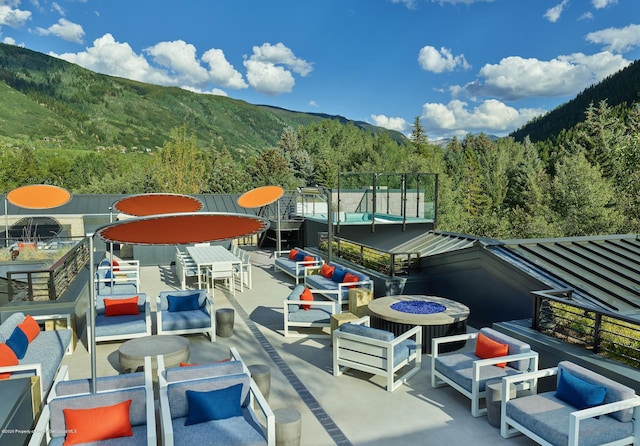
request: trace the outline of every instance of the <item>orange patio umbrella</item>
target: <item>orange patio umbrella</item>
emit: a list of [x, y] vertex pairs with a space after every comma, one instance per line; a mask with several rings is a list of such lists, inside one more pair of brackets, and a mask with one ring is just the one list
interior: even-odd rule
[[[280, 199], [284, 193], [284, 189], [280, 186], [271, 185], [255, 188], [242, 194], [237, 200], [238, 205], [245, 208], [256, 208], [266, 206]], [[276, 210], [278, 226], [276, 233], [277, 254], [281, 252], [281, 248], [280, 219], [281, 219], [279, 201], [277, 201], [277, 210]]]
[[91, 291], [89, 324], [91, 324], [91, 336], [88, 342], [92, 345], [91, 352], [91, 366], [92, 378], [91, 390], [94, 394], [96, 390], [95, 308], [95, 285], [93, 250], [93, 236], [97, 235], [106, 242], [145, 245], [172, 245], [198, 243], [227, 240], [238, 237], [260, 233], [268, 229], [269, 221], [261, 217], [246, 214], [210, 213], [195, 212], [189, 213], [160, 214], [112, 223], [102, 227], [89, 237], [90, 243], [90, 287]]
[[19, 187], [8, 192], [5, 198], [5, 239], [8, 240], [8, 202], [18, 207], [29, 209], [48, 209], [58, 207], [68, 203], [71, 199], [71, 194], [65, 189], [57, 186], [40, 184], [38, 185], [30, 185]]

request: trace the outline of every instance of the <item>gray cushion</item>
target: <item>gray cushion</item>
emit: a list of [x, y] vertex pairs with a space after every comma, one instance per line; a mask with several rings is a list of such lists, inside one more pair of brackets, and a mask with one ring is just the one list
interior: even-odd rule
[[334, 282], [329, 279], [327, 279], [319, 274], [314, 274], [306, 277], [306, 282], [309, 287], [314, 289], [323, 290], [338, 290], [338, 284]]
[[[471, 352], [465, 353], [455, 353], [436, 357], [435, 369], [471, 393], [472, 388], [473, 362], [479, 359]], [[505, 376], [517, 374], [518, 371], [508, 366], [504, 368], [493, 366], [480, 367], [480, 372], [479, 391], [485, 391], [487, 381], [495, 379], [500, 379]]]
[[41, 382], [45, 393], [49, 391], [53, 382], [56, 373], [72, 337], [72, 331], [69, 329], [62, 329], [58, 330], [41, 331], [39, 335], [30, 343], [24, 358], [20, 360], [20, 364], [31, 364], [40, 363], [42, 370]]
[[[87, 443], [86, 444], [95, 446], [95, 445], [116, 446], [132, 446], [147, 445], [147, 432], [146, 425], [139, 425], [137, 426], [132, 426], [133, 435], [129, 437], [121, 437], [102, 441]], [[63, 435], [58, 437], [52, 437], [49, 446], [63, 446], [65, 438]]]
[[300, 309], [297, 311], [289, 313], [288, 318], [289, 322], [307, 322], [326, 323], [330, 323], [331, 311], [324, 308], [311, 308], [307, 311]]
[[[127, 373], [119, 375], [107, 376], [98, 377], [96, 385], [97, 391], [123, 389], [133, 387], [144, 386], [145, 382], [144, 376], [144, 372], [135, 372], [133, 373]], [[91, 378], [73, 379], [72, 380], [60, 381], [56, 384], [55, 391], [57, 396], [72, 395], [85, 393], [89, 393], [91, 388]]]
[[171, 367], [165, 370], [165, 379], [169, 382], [201, 378], [239, 374], [244, 372], [241, 361], [228, 361], [226, 362], [203, 364], [185, 367]]
[[25, 317], [24, 313], [19, 312], [9, 315], [0, 326], [0, 334], [4, 339], [8, 339], [11, 335], [16, 327], [21, 323], [22, 323]]
[[[555, 397], [554, 391], [510, 400], [506, 409], [507, 415], [536, 434], [555, 445], [567, 445], [568, 437], [570, 413], [575, 411], [576, 409]], [[629, 422], [620, 422], [606, 414], [597, 419], [593, 418], [580, 421], [580, 446], [586, 446], [599, 445], [630, 436], [633, 431], [633, 424]]]
[[211, 318], [208, 312], [204, 309], [198, 310], [174, 312], [163, 311], [162, 316], [162, 330], [167, 331], [202, 328], [211, 328]]
[[[570, 374], [591, 384], [605, 386], [607, 390], [604, 401], [604, 404], [633, 398], [635, 394], [634, 390], [617, 382], [596, 373], [571, 362], [567, 361], [563, 361], [558, 364], [559, 369], [566, 369]], [[632, 408], [612, 413], [611, 416], [620, 421], [624, 422], [631, 421], [633, 414], [633, 409]]]
[[95, 332], [97, 337], [145, 333], [147, 328], [144, 311], [138, 315], [127, 315], [107, 317], [103, 315], [97, 315], [95, 323]]
[[266, 440], [262, 434], [261, 428], [254, 422], [246, 409], [243, 412], [244, 416], [233, 417], [222, 420], [215, 420], [188, 426], [184, 426], [186, 417], [172, 419], [172, 425], [175, 445], [217, 445], [221, 446], [236, 445], [242, 446], [257, 445], [267, 445]]
[[[287, 298], [287, 300], [300, 300], [301, 295], [304, 291], [306, 288], [306, 286], [302, 284], [295, 286], [294, 288], [291, 292]], [[288, 312], [290, 313], [298, 311], [301, 307], [297, 304], [290, 304], [292, 305], [288, 305]]]
[[363, 325], [349, 323], [345, 323], [340, 326], [339, 330], [345, 333], [349, 333], [388, 342], [392, 341], [395, 337], [393, 333], [388, 331], [370, 327]]

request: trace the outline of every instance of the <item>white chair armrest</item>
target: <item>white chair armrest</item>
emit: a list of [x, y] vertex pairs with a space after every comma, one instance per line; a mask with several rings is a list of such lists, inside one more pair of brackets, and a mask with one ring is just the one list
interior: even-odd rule
[[255, 401], [258, 407], [262, 413], [266, 421], [266, 430], [267, 444], [271, 446], [276, 444], [275, 431], [275, 416], [267, 401], [260, 391], [255, 381], [251, 377], [250, 384], [251, 404]]
[[438, 348], [439, 345], [444, 344], [463, 341], [471, 340], [477, 338], [477, 333], [466, 333], [462, 334], [442, 337], [432, 338], [432, 348], [431, 350], [433, 359], [437, 358], [439, 353]]
[[50, 438], [49, 433], [50, 411], [49, 405], [48, 404], [43, 407], [39, 417], [37, 423], [34, 428], [33, 433], [29, 441], [28, 446], [40, 446], [43, 444], [48, 444]]

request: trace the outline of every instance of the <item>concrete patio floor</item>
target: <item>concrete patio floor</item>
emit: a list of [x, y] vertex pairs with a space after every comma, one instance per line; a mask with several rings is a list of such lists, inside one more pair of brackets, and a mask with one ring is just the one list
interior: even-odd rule
[[[499, 430], [489, 425], [485, 417], [475, 418], [470, 415], [470, 400], [448, 387], [432, 389], [430, 385], [430, 355], [423, 355], [422, 370], [393, 393], [385, 391], [383, 378], [359, 372], [350, 371], [338, 377], [332, 376], [332, 353], [328, 338], [283, 338], [283, 302], [294, 285], [293, 279], [283, 273], [274, 273], [272, 252], [249, 248], [253, 263], [253, 287], [232, 296], [217, 286], [213, 296], [216, 308], [235, 308], [234, 334], [229, 338], [218, 337], [214, 344], [202, 335], [186, 336], [191, 342], [190, 362], [201, 363], [227, 358], [231, 347], [236, 347], [246, 364], [268, 364], [271, 369], [271, 391], [268, 399], [272, 409], [295, 408], [302, 414], [302, 445], [366, 445], [370, 446], [397, 445], [489, 445], [532, 445], [537, 444], [523, 436], [505, 440], [499, 435]], [[160, 291], [180, 288], [173, 267], [168, 264], [141, 268], [141, 291], [147, 293], [155, 312], [155, 299]], [[119, 374], [118, 349], [120, 342], [100, 343], [97, 348], [97, 367], [99, 376]], [[86, 340], [84, 332], [74, 354], [66, 359], [70, 367], [70, 378], [90, 377], [90, 360], [86, 348]]]

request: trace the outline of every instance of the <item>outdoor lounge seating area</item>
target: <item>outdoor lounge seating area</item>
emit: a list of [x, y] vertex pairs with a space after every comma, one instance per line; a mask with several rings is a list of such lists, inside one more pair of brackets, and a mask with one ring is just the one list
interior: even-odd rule
[[38, 320], [54, 319], [59, 316], [42, 317], [27, 315], [20, 313], [12, 313], [0, 326], [0, 346], [2, 350], [0, 356], [0, 379], [14, 379], [33, 376], [39, 377], [39, 398], [44, 401], [49, 393], [59, 372], [64, 357], [73, 353], [72, 330], [67, 328], [47, 331], [41, 330]]
[[[506, 445], [531, 446], [538, 442], [523, 434], [502, 440], [501, 431], [488, 423], [486, 417], [474, 417], [468, 408], [473, 389], [467, 395], [452, 385], [431, 387], [432, 362], [457, 356], [468, 361], [468, 369], [460, 368], [461, 374], [470, 378], [477, 369], [481, 378], [525, 377], [524, 370], [536, 370], [538, 354], [530, 350], [516, 353], [521, 346], [514, 342], [507, 358], [474, 359], [478, 332], [471, 326], [460, 349], [449, 353], [440, 353], [446, 343], [462, 341], [460, 337], [435, 338], [433, 354], [420, 354], [420, 326], [401, 336], [368, 327], [366, 318], [341, 324], [330, 336], [308, 337], [307, 329], [328, 330], [327, 322], [338, 303], [332, 300], [317, 301], [327, 303], [326, 316], [318, 327], [290, 326], [289, 338], [282, 335], [283, 322], [294, 313], [309, 314], [302, 306], [317, 304], [300, 298], [306, 286], [283, 282], [273, 268], [273, 259], [268, 251], [254, 250], [252, 256], [254, 287], [234, 296], [223, 287], [217, 288], [208, 315], [215, 314], [215, 308], [233, 308], [237, 314], [231, 337], [218, 336], [213, 343], [209, 336], [216, 331], [178, 334], [190, 343], [188, 364], [170, 366], [160, 357], [156, 357], [158, 383], [154, 393], [156, 436], [154, 444], [179, 444], [179, 437], [206, 435], [207, 441], [191, 441], [210, 444], [214, 439], [247, 438], [256, 444], [274, 444], [285, 423], [277, 415], [284, 410], [299, 414], [300, 445], [359, 444], [378, 446], [389, 444], [422, 444], [426, 437], [436, 445], [462, 441], [484, 444], [502, 442]], [[98, 365], [97, 406], [106, 406], [105, 394], [124, 394], [144, 387], [145, 372], [124, 373], [118, 361], [118, 350], [125, 339], [99, 343], [96, 348]], [[243, 415], [204, 422], [200, 425], [184, 426], [184, 420], [189, 416], [187, 391], [208, 393], [229, 389], [237, 385], [240, 390], [237, 401]], [[57, 380], [50, 393], [49, 401], [67, 398], [90, 399], [89, 356], [81, 342], [74, 354], [64, 356]], [[140, 286], [150, 305], [154, 334], [163, 306], [161, 295], [207, 295], [206, 290], [181, 289], [173, 268], [140, 267]], [[253, 364], [269, 370], [270, 392], [264, 392], [250, 374]], [[506, 335], [484, 326], [481, 332], [504, 343], [513, 342]], [[483, 410], [482, 393], [478, 385], [478, 409]], [[223, 433], [208, 433], [208, 428], [225, 429]], [[511, 363], [504, 369], [493, 365], [501, 362]], [[141, 392], [136, 398], [145, 400], [149, 394]], [[434, 374], [447, 374], [440, 365]], [[516, 361], [526, 363], [523, 370], [518, 369]], [[517, 399], [526, 398], [525, 392], [518, 392]], [[293, 337], [299, 329], [304, 337]]]
[[356, 288], [365, 288], [373, 291], [373, 282], [367, 275], [353, 269], [346, 267], [335, 262], [324, 263], [320, 268], [306, 268], [304, 271], [304, 282], [306, 286], [318, 291], [325, 296], [337, 302], [340, 309], [344, 305], [348, 303], [348, 295], [349, 289]]
[[[487, 414], [487, 407], [481, 407], [481, 400], [485, 399], [487, 383], [509, 376], [538, 369], [538, 354], [527, 344], [490, 328], [484, 327], [479, 332], [432, 339], [431, 384], [432, 388], [448, 384], [471, 400], [471, 414], [475, 417]], [[473, 351], [451, 353], [444, 355], [439, 354], [441, 346], [457, 342], [474, 340], [474, 347]]]
[[322, 258], [318, 255], [297, 247], [294, 247], [284, 255], [277, 256], [274, 261], [274, 270], [282, 272], [294, 278], [296, 284], [298, 284], [305, 279], [305, 268], [312, 268], [321, 266], [324, 262]]
[[[162, 357], [158, 357], [159, 402], [160, 424], [164, 446], [201, 444], [216, 445], [275, 445], [275, 416], [267, 401], [251, 377], [246, 365], [242, 362], [236, 350], [232, 349], [232, 360], [221, 362], [181, 367], [165, 368]], [[254, 403], [265, 420], [263, 427], [254, 409]]]
[[[534, 391], [532, 395], [511, 399], [508, 393], [503, 393], [502, 406], [503, 415], [501, 425], [501, 435], [506, 438], [523, 433], [541, 445], [548, 445], [566, 444], [570, 446], [576, 446], [584, 444], [598, 444], [617, 445], [636, 444], [640, 436], [640, 397], [636, 395], [634, 390], [611, 380], [585, 368], [567, 361], [562, 361], [556, 367], [508, 377], [503, 380], [503, 389], [510, 385], [527, 382]], [[536, 394], [536, 381], [550, 376], [557, 377], [555, 390]]]

